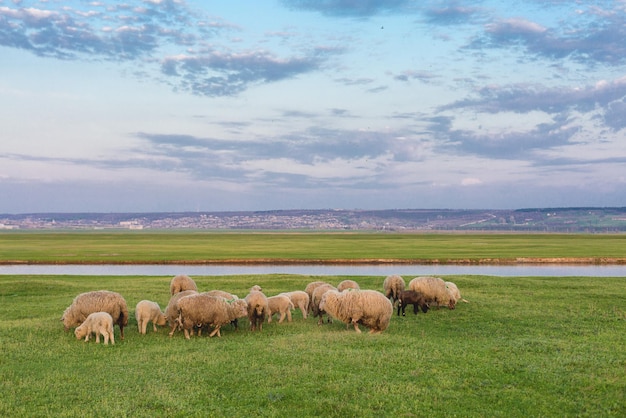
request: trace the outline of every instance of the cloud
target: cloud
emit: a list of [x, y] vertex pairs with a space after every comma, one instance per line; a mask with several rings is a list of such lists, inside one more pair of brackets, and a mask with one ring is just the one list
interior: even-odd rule
[[459, 5], [457, 2], [452, 2], [451, 4], [427, 8], [424, 12], [428, 22], [432, 24], [446, 25], [467, 23], [472, 21], [473, 17], [479, 12], [478, 8]]
[[283, 4], [292, 9], [299, 9], [319, 12], [325, 15], [341, 17], [367, 17], [385, 13], [399, 13], [411, 10], [413, 6], [411, 1], [407, 0], [361, 0], [357, 1], [351, 0], [283, 0]]

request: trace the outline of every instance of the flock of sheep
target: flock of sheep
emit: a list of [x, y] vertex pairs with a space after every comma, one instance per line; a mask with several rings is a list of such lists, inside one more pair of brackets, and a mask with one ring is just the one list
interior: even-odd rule
[[[446, 306], [450, 309], [454, 309], [458, 301], [468, 302], [461, 297], [458, 287], [453, 283], [434, 277], [416, 277], [407, 284], [400, 275], [388, 275], [383, 282], [384, 292], [362, 289], [354, 280], [343, 280], [337, 287], [322, 281], [313, 281], [303, 289], [267, 297], [258, 285], [253, 286], [244, 300], [221, 289], [199, 293], [196, 283], [188, 275], [177, 275], [170, 281], [170, 300], [164, 312], [155, 301], [143, 300], [136, 304], [135, 313], [139, 334], [146, 334], [148, 325], [151, 321], [155, 332], [158, 326], [170, 325], [169, 337], [181, 329], [188, 340], [196, 331], [199, 336], [204, 328], [211, 329], [209, 336], [221, 336], [220, 330], [223, 325], [232, 324], [237, 330], [239, 318], [247, 317], [252, 331], [261, 330], [264, 322], [271, 322], [274, 314], [279, 315], [279, 323], [292, 320], [291, 311], [297, 308], [301, 310], [304, 320], [311, 313], [318, 318], [318, 325], [323, 324], [325, 314], [329, 323], [334, 318], [354, 327], [356, 332], [361, 333], [359, 325], [369, 329], [369, 333], [379, 333], [388, 328], [396, 304], [398, 315], [404, 315], [406, 305], [413, 305], [415, 315], [421, 309], [425, 314], [431, 306]], [[113, 328], [115, 323], [120, 329], [120, 337], [124, 340], [124, 327], [128, 325], [129, 313], [125, 299], [118, 293], [106, 290], [100, 290], [79, 294], [63, 314], [61, 320], [66, 331], [75, 326], [75, 338], [88, 340], [93, 333], [98, 344], [102, 334], [105, 344], [115, 344]]]

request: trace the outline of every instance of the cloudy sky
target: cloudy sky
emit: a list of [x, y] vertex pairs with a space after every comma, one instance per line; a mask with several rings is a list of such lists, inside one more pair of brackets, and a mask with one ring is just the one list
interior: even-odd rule
[[0, 213], [51, 212], [197, 211], [339, 208], [509, 208], [626, 205], [626, 2], [557, 0], [499, 1], [310, 0], [238, 1], [129, 0], [125, 1], [0, 1]]

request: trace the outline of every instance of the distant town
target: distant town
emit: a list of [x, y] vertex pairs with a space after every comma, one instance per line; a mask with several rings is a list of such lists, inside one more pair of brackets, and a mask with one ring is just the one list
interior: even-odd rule
[[626, 232], [626, 208], [541, 208], [543, 209], [486, 210], [404, 209], [380, 210], [347, 210], [341, 209], [222, 212], [122, 213], [46, 213], [24, 214], [0, 214], [0, 230], [282, 230], [361, 231], [417, 232], [422, 231], [525, 231], [548, 232], [582, 232], [597, 233]]

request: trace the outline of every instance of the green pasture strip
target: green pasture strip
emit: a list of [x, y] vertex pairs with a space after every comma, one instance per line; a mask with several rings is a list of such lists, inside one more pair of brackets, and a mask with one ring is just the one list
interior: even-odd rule
[[431, 234], [365, 233], [319, 233], [263, 232], [257, 233], [191, 232], [13, 232], [0, 232], [0, 263], [195, 263], [229, 261], [273, 261], [389, 260], [450, 262], [454, 261], [477, 262], [488, 260], [514, 261], [518, 258], [591, 258], [597, 263], [604, 258], [626, 258], [626, 235], [613, 234]]
[[[0, 276], [0, 416], [88, 416], [155, 417], [191, 416], [334, 417], [427, 416], [500, 417], [557, 416], [626, 417], [626, 278], [455, 276], [443, 277], [456, 283], [469, 303], [460, 303], [455, 310], [433, 309], [426, 314], [393, 316], [390, 327], [380, 335], [358, 334], [337, 321], [319, 326], [314, 318], [305, 319], [295, 310], [293, 323], [265, 323], [262, 332], [250, 332], [242, 319], [239, 331], [224, 326], [221, 338], [195, 337], [186, 341], [180, 332], [170, 339], [164, 328], [144, 336], [137, 333], [133, 307], [142, 299], [155, 300], [164, 308], [169, 300], [169, 277], [119, 276]], [[130, 308], [131, 319], [123, 342], [116, 327], [116, 345], [108, 346], [86, 343], [63, 331], [60, 315], [78, 293], [105, 288], [123, 294]], [[223, 289], [243, 297], [251, 286], [258, 283], [269, 297], [282, 291], [303, 290], [308, 282], [322, 279], [335, 285], [347, 278], [355, 280], [364, 288], [382, 290], [383, 277], [325, 277], [296, 275], [241, 275], [194, 278], [200, 290]]]

